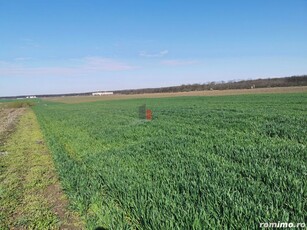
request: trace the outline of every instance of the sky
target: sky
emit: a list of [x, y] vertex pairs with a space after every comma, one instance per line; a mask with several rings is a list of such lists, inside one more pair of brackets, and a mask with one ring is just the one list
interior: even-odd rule
[[307, 74], [307, 0], [180, 0], [49, 0], [0, 0], [0, 96], [29, 95], [84, 92], [168, 86], [216, 81], [222, 81], [276, 77]]

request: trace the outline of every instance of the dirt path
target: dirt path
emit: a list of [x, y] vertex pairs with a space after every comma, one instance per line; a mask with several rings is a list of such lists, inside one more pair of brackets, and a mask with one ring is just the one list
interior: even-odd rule
[[32, 110], [27, 109], [21, 117], [15, 131], [7, 140], [3, 147], [6, 153], [0, 156], [0, 229], [82, 229], [83, 224], [75, 213], [68, 211], [68, 202], [62, 190], [56, 174], [52, 158], [46, 146], [35, 115]]
[[19, 116], [26, 110], [23, 108], [14, 109], [12, 108], [1, 108], [0, 106], [0, 151], [1, 149], [2, 144], [3, 145], [5, 140], [14, 129], [15, 125], [17, 122], [19, 118]]

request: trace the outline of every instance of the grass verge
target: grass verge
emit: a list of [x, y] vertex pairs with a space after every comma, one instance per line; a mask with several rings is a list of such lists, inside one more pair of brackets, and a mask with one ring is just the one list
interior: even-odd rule
[[82, 229], [82, 224], [75, 213], [69, 212], [67, 209], [68, 203], [62, 191], [56, 174], [51, 156], [43, 140], [43, 137], [38, 124], [34, 113], [29, 108], [21, 118], [15, 131], [8, 139], [3, 148], [6, 154], [0, 155], [0, 229]]

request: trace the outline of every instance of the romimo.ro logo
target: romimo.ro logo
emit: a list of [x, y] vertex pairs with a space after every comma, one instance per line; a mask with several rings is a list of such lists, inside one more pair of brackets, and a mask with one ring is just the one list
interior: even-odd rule
[[283, 222], [274, 222], [276, 223], [272, 222], [270, 223], [266, 222], [268, 223], [260, 223], [260, 228], [305, 228], [306, 226], [306, 224], [304, 223], [299, 223]]

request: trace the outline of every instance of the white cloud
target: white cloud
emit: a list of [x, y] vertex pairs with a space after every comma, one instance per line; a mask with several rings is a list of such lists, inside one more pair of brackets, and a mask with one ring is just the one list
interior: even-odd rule
[[148, 53], [145, 51], [141, 51], [139, 54], [139, 56], [150, 58], [158, 57], [162, 57], [168, 54], [170, 52], [167, 50], [163, 50], [158, 53]]
[[42, 47], [41, 44], [40, 44], [36, 41], [32, 39], [28, 38], [21, 38], [20, 40], [22, 44], [20, 47], [20, 48], [25, 49], [37, 49]]
[[125, 63], [117, 61], [112, 59], [99, 57], [87, 57], [83, 59], [85, 63], [82, 67], [84, 70], [93, 71], [118, 71], [135, 69], [137, 67], [129, 65]]
[[0, 77], [15, 76], [74, 76], [87, 75], [95, 73], [105, 72], [112, 71], [119, 71], [132, 70], [138, 68], [129, 64], [112, 59], [100, 57], [86, 57], [84, 58], [75, 60], [78, 62], [78, 65], [72, 66], [74, 67], [52, 66], [30, 67], [21, 62], [15, 63], [17, 62], [8, 62], [0, 61]]
[[172, 66], [182, 66], [191, 65], [199, 63], [199, 61], [193, 60], [182, 60], [174, 59], [172, 60], [165, 60], [161, 62], [163, 65]]
[[18, 57], [13, 60], [18, 61], [27, 61], [32, 59], [29, 57]]

